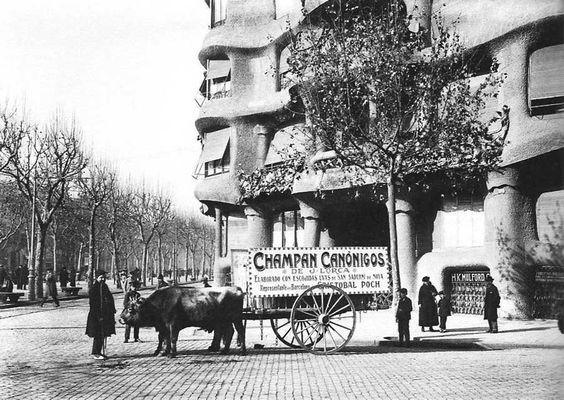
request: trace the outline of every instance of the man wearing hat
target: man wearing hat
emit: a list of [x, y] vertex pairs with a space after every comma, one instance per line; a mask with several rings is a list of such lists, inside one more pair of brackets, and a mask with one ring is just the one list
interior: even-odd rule
[[116, 311], [113, 297], [108, 287], [105, 282], [106, 278], [106, 272], [102, 270], [96, 272], [96, 280], [90, 289], [89, 294], [89, 302], [90, 308], [87, 321], [86, 334], [93, 339], [92, 354], [93, 358], [100, 360], [106, 359], [105, 350], [105, 338], [115, 334], [115, 322], [114, 315]]
[[426, 326], [429, 327], [429, 331], [434, 331], [433, 326], [439, 325], [437, 310], [437, 306], [435, 301], [435, 297], [437, 294], [436, 288], [432, 285], [429, 277], [425, 276], [422, 280], [423, 282], [418, 295], [418, 304], [420, 305], [419, 314], [419, 324], [421, 327], [421, 331], [424, 332]]
[[497, 287], [493, 283], [493, 278], [488, 273], [485, 278], [486, 284], [486, 289], [484, 301], [484, 319], [488, 319], [489, 329], [485, 332], [492, 333], [498, 333], [497, 313], [497, 309], [500, 305], [500, 296]]

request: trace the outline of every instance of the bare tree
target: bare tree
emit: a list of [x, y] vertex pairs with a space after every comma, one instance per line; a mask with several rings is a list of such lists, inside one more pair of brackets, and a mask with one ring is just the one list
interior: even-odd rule
[[20, 191], [32, 207], [38, 229], [36, 235], [36, 246], [34, 272], [38, 278], [35, 284], [35, 291], [30, 281], [30, 299], [43, 295], [43, 288], [42, 283], [46, 237], [55, 213], [61, 206], [67, 195], [69, 184], [78, 177], [86, 165], [87, 160], [82, 151], [80, 140], [80, 132], [74, 121], [69, 125], [60, 116], [56, 116], [44, 131], [39, 131], [35, 126], [23, 123], [15, 124], [9, 129], [19, 129], [21, 141], [8, 143], [3, 150], [7, 156], [8, 162], [2, 172], [14, 179]]
[[100, 209], [109, 198], [115, 185], [115, 175], [107, 166], [97, 163], [93, 163], [86, 168], [78, 181], [81, 189], [84, 194], [90, 212], [89, 225], [89, 266], [87, 276], [88, 290], [93, 285], [95, 264], [94, 263], [96, 252], [96, 235], [97, 219], [99, 215]]
[[7, 181], [0, 181], [0, 248], [4, 247], [9, 240], [20, 231], [24, 223], [25, 219], [28, 215], [26, 214], [25, 201], [21, 196], [18, 189], [13, 182]]
[[[119, 256], [123, 255], [127, 260], [134, 251], [135, 245], [131, 215], [131, 204], [133, 197], [133, 193], [127, 189], [121, 188], [117, 185], [117, 180], [113, 180], [113, 184], [107, 206], [107, 223], [109, 238], [111, 245], [110, 250], [113, 259], [112, 263], [115, 275], [122, 269]], [[127, 261], [124, 266], [127, 268]]]
[[138, 229], [138, 233], [142, 244], [142, 274], [143, 284], [146, 285], [147, 277], [147, 271], [149, 251], [149, 247], [157, 230], [164, 221], [167, 219], [171, 209], [171, 204], [170, 199], [166, 198], [161, 194], [157, 195], [142, 190], [136, 192], [133, 197], [132, 206], [132, 217]]

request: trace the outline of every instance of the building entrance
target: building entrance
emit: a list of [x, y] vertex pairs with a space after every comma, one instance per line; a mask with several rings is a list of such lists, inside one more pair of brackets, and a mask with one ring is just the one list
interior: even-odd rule
[[452, 271], [447, 278], [450, 285], [450, 292], [452, 308], [452, 313], [475, 314], [482, 314], [485, 291], [485, 278], [488, 271], [482, 270], [459, 270], [457, 271]]

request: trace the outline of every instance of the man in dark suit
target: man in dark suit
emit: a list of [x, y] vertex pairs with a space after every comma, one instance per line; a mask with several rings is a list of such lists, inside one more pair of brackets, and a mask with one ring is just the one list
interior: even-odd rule
[[396, 321], [398, 324], [399, 344], [402, 346], [405, 338], [405, 345], [408, 346], [410, 345], [410, 333], [409, 328], [410, 314], [412, 310], [412, 304], [411, 300], [407, 296], [407, 289], [403, 288], [399, 290], [399, 296], [398, 305], [396, 313]]
[[486, 283], [486, 289], [484, 301], [484, 319], [488, 320], [489, 328], [486, 332], [491, 333], [498, 333], [498, 325], [497, 321], [498, 317], [497, 313], [497, 309], [500, 305], [500, 297], [499, 292], [497, 288], [493, 283], [493, 278], [488, 274], [485, 279]]

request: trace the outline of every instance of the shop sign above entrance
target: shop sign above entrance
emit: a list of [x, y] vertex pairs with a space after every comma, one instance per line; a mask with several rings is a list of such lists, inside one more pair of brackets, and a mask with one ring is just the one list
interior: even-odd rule
[[463, 272], [453, 272], [451, 275], [451, 282], [485, 282], [485, 278], [488, 272], [482, 271], [465, 271]]
[[248, 276], [249, 290], [251, 296], [262, 297], [280, 297], [297, 296], [310, 287], [320, 283], [332, 284], [342, 289], [349, 294], [368, 294], [389, 292], [389, 285], [388, 250], [384, 247], [333, 247], [331, 248], [262, 248], [249, 250]]

